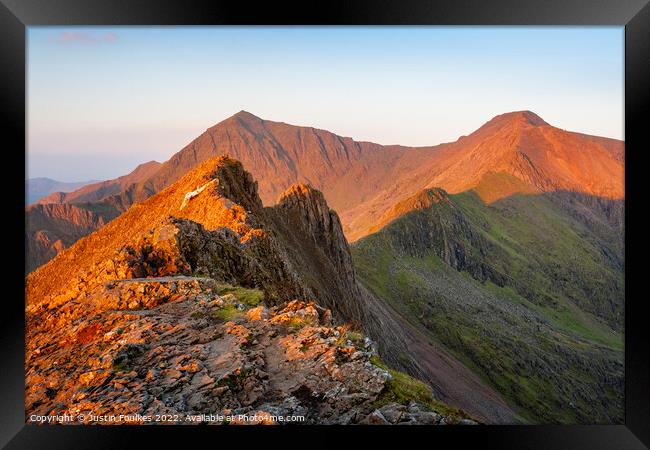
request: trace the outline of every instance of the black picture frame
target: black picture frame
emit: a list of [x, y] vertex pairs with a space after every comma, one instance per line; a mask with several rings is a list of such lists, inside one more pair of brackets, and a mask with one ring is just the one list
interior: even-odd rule
[[[225, 439], [249, 447], [249, 437], [285, 440], [288, 428], [291, 436], [286, 445], [312, 445], [321, 439], [334, 445], [355, 435], [381, 440], [395, 435], [405, 444], [420, 442], [461, 448], [472, 443], [482, 448], [625, 449], [646, 448], [650, 443], [650, 388], [648, 316], [642, 313], [646, 298], [642, 277], [647, 265], [642, 263], [645, 249], [642, 245], [645, 223], [641, 218], [644, 208], [642, 156], [650, 149], [647, 126], [643, 118], [648, 115], [650, 70], [650, 6], [647, 0], [501, 0], [481, 1], [471, 0], [417, 1], [363, 0], [297, 4], [270, 2], [256, 4], [218, 0], [104, 0], [0, 0], [0, 70], [2, 82], [0, 103], [2, 135], [5, 144], [4, 161], [14, 161], [3, 170], [10, 225], [5, 243], [15, 244], [15, 254], [6, 260], [5, 284], [0, 331], [2, 358], [0, 364], [2, 412], [0, 416], [0, 444], [12, 448], [112, 448], [131, 444], [134, 437], [149, 440], [161, 439], [169, 443], [177, 439], [192, 446], [195, 439], [206, 438], [215, 445], [224, 445]], [[26, 425], [24, 413], [24, 302], [24, 249], [17, 238], [24, 223], [19, 218], [24, 211], [24, 201], [15, 191], [23, 182], [25, 158], [20, 149], [26, 149], [26, 27], [40, 25], [175, 25], [181, 25], [479, 25], [616, 25], [625, 27], [625, 84], [626, 210], [625, 421], [624, 425], [429, 427], [252, 427], [234, 430], [230, 427], [104, 427]], [[316, 437], [307, 437], [305, 433], [316, 433]]]

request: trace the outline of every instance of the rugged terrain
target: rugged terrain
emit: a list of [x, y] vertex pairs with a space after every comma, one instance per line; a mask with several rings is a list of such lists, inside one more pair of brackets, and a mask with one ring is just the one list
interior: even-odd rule
[[[622, 203], [615, 200], [597, 200], [577, 194], [516, 194], [488, 204], [481, 199], [480, 188], [451, 196], [441, 189], [424, 191], [392, 209], [396, 218], [371, 235], [353, 244], [354, 261], [360, 280], [376, 295], [384, 299], [432, 339], [443, 344], [470, 367], [474, 368], [514, 404], [526, 419], [539, 423], [621, 423], [623, 418], [623, 343], [622, 334], [624, 302]], [[489, 183], [513, 183], [509, 175], [490, 175]]]
[[60, 307], [36, 306], [29, 309], [30, 327], [34, 331], [28, 347], [27, 414], [85, 416], [85, 423], [107, 423], [91, 417], [115, 417], [108, 423], [198, 423], [202, 422], [248, 424], [301, 423], [435, 424], [474, 423], [461, 411], [447, 407], [434, 399], [426, 385], [403, 374], [388, 371], [375, 356], [370, 341], [342, 326], [333, 326], [329, 310], [296, 300], [277, 307], [264, 307], [262, 291], [219, 285], [211, 279], [180, 276], [117, 280], [99, 288], [82, 301], [69, 301]]
[[[352, 269], [349, 251], [336, 214], [328, 208], [321, 193], [301, 184], [289, 189], [275, 208], [263, 208], [253, 179], [236, 160], [221, 158], [207, 161], [161, 193], [132, 208], [100, 230], [84, 238], [27, 277], [27, 310], [26, 409], [29, 414], [141, 415], [166, 414], [177, 417], [210, 412], [224, 414], [255, 414], [268, 423], [272, 416], [303, 415], [308, 423], [411, 423], [418, 424], [475, 423], [467, 413], [443, 403], [426, 384], [383, 364], [374, 344], [356, 329], [376, 317], [372, 311], [366, 314], [362, 301], [353, 297], [361, 292]], [[301, 242], [302, 259], [296, 259], [297, 248], [286, 249], [284, 242]], [[283, 237], [285, 226], [292, 235]]]
[[[207, 130], [162, 165], [152, 162], [142, 166], [128, 176], [85, 187], [73, 193], [51, 195], [40, 202], [84, 203], [87, 210], [102, 211], [105, 220], [110, 220], [136, 202], [140, 202], [173, 183], [204, 160], [221, 155], [229, 155], [242, 162], [258, 181], [260, 197], [265, 205], [274, 205], [287, 188], [295, 183], [309, 184], [323, 193], [329, 205], [340, 215], [346, 237], [350, 241], [355, 241], [377, 229], [377, 223], [397, 203], [426, 188], [442, 188], [451, 193], [461, 192], [474, 187], [490, 172], [503, 172], [523, 181], [527, 189], [542, 192], [563, 190], [610, 198], [623, 198], [623, 145], [620, 141], [565, 131], [552, 126], [528, 110], [498, 115], [474, 132], [453, 142], [429, 147], [384, 146], [339, 136], [324, 130], [264, 120], [243, 110]], [[489, 193], [491, 201], [515, 192], [519, 188], [514, 185], [507, 191]]]
[[[434, 147], [413, 148], [357, 142], [325, 131], [263, 120], [243, 111], [209, 129], [166, 162], [130, 182], [111, 182], [64, 196], [51, 196], [47, 203], [26, 211], [39, 220], [27, 219], [26, 245], [31, 268], [60, 253], [26, 278], [29, 308], [65, 308], [91, 297], [99, 312], [103, 301], [115, 297], [114, 280], [162, 278], [184, 276], [205, 277], [217, 285], [192, 293], [209, 303], [220, 286], [261, 290], [269, 321], [292, 301], [331, 311], [334, 322], [370, 336], [383, 362], [360, 347], [374, 365], [403, 371], [427, 384], [425, 405], [440, 401], [461, 409], [480, 422], [603, 423], [622, 422], [624, 282], [624, 143], [557, 129], [527, 110], [499, 115], [468, 136]], [[229, 303], [223, 312], [186, 307], [196, 327], [199, 314], [235, 314]], [[238, 310], [239, 326], [268, 329], [266, 323], [249, 324], [243, 310]], [[34, 329], [49, 321], [35, 312]], [[378, 396], [404, 397], [383, 389]], [[252, 174], [245, 172], [240, 163], [224, 154], [238, 157]], [[402, 373], [394, 378], [417, 384]], [[167, 300], [153, 308], [173, 308]]]

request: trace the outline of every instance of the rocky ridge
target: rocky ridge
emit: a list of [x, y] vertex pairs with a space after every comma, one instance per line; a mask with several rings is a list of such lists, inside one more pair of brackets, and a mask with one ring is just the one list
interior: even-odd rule
[[[353, 310], [345, 302], [355, 291], [345, 292], [340, 280], [355, 282], [349, 252], [336, 214], [329, 210], [321, 193], [303, 185], [293, 188], [276, 208], [263, 208], [256, 191], [256, 183], [237, 161], [224, 157], [208, 161], [169, 188], [81, 241], [27, 277], [27, 378], [26, 409], [29, 414], [159, 414], [184, 415], [210, 411], [231, 414], [258, 412], [258, 416], [304, 414], [308, 420], [323, 423], [459, 423], [466, 415], [444, 406], [438, 413], [430, 389], [420, 382], [415, 399], [385, 395], [395, 386], [385, 370], [370, 361], [374, 354], [371, 342], [337, 323]], [[296, 251], [284, 248], [283, 227], [292, 227], [293, 237], [300, 236], [305, 260], [317, 262], [324, 278], [317, 282], [306, 276], [315, 266], [295, 260]], [[333, 315], [327, 307], [330, 302], [336, 309]]]
[[[537, 423], [620, 423], [623, 418], [623, 363], [624, 267], [621, 201], [561, 191], [540, 195], [518, 194], [487, 204], [476, 190], [451, 195], [439, 189], [423, 191], [395, 207], [382, 229], [352, 245], [357, 278], [378, 297], [382, 298], [422, 331], [465, 360], [470, 360], [527, 419]], [[510, 178], [494, 173], [492, 183], [496, 177], [509, 188]]]
[[[114, 417], [110, 423], [199, 423], [206, 420], [214, 424], [265, 424], [292, 423], [290, 416], [299, 416], [299, 423], [338, 424], [362, 423], [373, 424], [405, 423], [414, 424], [475, 423], [459, 412], [437, 411], [415, 401], [405, 404], [383, 403], [379, 400], [392, 378], [389, 372], [371, 363], [372, 341], [360, 339], [343, 326], [334, 326], [330, 312], [313, 303], [295, 300], [271, 308], [239, 294], [251, 292], [236, 288], [237, 295], [216, 293], [229, 290], [211, 279], [168, 275], [162, 278], [126, 279], [107, 283], [82, 300], [74, 299], [59, 305], [42, 303], [28, 307], [28, 328], [26, 414], [86, 416], [86, 423], [94, 423], [92, 417]], [[227, 418], [211, 421], [202, 417], [208, 414]]]
[[295, 183], [307, 184], [323, 192], [328, 204], [339, 213], [347, 240], [353, 242], [376, 230], [394, 205], [425, 189], [441, 188], [450, 193], [458, 193], [485, 184], [491, 173], [503, 173], [515, 179], [508, 190], [487, 189], [486, 201], [492, 202], [518, 192], [537, 192], [566, 191], [619, 200], [624, 196], [623, 170], [624, 164], [624, 143], [615, 140], [569, 132], [552, 126], [530, 111], [517, 111], [497, 116], [472, 133], [453, 142], [427, 147], [384, 146], [339, 136], [324, 130], [265, 120], [243, 111], [211, 127], [159, 167], [151, 163], [127, 176], [83, 188], [73, 193], [50, 197], [43, 202], [87, 203], [86, 209], [113, 213], [102, 215], [107, 222], [136, 203], [141, 202], [174, 183], [205, 160], [221, 155], [230, 155], [241, 161], [259, 182], [259, 194], [265, 205], [274, 205], [286, 189]]

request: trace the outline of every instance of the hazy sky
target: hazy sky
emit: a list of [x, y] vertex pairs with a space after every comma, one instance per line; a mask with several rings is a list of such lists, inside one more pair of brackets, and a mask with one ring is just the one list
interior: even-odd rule
[[622, 27], [131, 27], [29, 27], [28, 34], [28, 177], [46, 176], [63, 181], [112, 178], [127, 173], [138, 164], [152, 159], [164, 161], [209, 127], [243, 109], [263, 118], [325, 129], [341, 135], [383, 144], [430, 145], [456, 140], [460, 135], [468, 134], [495, 115], [514, 110], [531, 109], [552, 125], [575, 131], [623, 139], [623, 76], [624, 32]]

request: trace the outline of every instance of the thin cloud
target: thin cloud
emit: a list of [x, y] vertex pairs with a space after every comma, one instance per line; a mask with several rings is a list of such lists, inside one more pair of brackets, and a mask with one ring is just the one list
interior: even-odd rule
[[80, 32], [64, 31], [55, 36], [54, 42], [61, 44], [86, 44], [109, 43], [114, 43], [119, 40], [119, 36], [113, 32], [109, 32], [101, 34], [96, 34], [84, 32]]
[[109, 42], [117, 42], [119, 39], [118, 35], [116, 33], [112, 32], [109, 32], [103, 35], [103, 37], [104, 41]]

